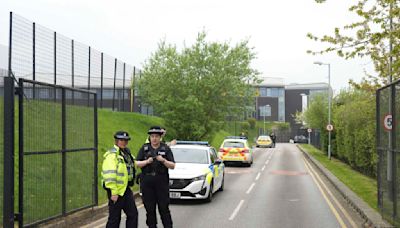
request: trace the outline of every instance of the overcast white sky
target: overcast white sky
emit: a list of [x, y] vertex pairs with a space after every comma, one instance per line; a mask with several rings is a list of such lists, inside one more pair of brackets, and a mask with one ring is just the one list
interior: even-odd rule
[[313, 65], [313, 61], [322, 61], [331, 64], [331, 84], [335, 91], [348, 86], [347, 81], [352, 78], [358, 82], [364, 75], [364, 69], [371, 72], [373, 65], [369, 59], [361, 59], [346, 61], [333, 54], [320, 56], [310, 56], [305, 50], [321, 47], [321, 45], [306, 38], [306, 33], [311, 32], [316, 35], [331, 34], [334, 27], [340, 27], [357, 19], [354, 15], [349, 13], [347, 8], [356, 1], [329, 0], [324, 4], [318, 4], [313, 0], [293, 0], [289, 1], [269, 0], [204, 0], [200, 1], [186, 0], [149, 0], [143, 1], [121, 0], [0, 0], [0, 44], [8, 45], [9, 11], [13, 12], [64, 35], [93, 47], [130, 64], [140, 67], [149, 56], [151, 52], [155, 51], [160, 40], [165, 38], [168, 43], [173, 43], [180, 47], [193, 43], [198, 33], [204, 29], [208, 34], [208, 41], [229, 41], [234, 44], [243, 39], [250, 39], [250, 45], [254, 47], [258, 57], [252, 66], [262, 72], [263, 77], [283, 77], [286, 83], [298, 83], [327, 82], [327, 66]]

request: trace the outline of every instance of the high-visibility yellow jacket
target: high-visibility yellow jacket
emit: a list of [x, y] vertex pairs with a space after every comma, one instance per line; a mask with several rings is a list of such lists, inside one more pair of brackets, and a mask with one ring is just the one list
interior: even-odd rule
[[102, 166], [102, 171], [103, 185], [107, 188], [111, 190], [111, 195], [118, 195], [123, 196], [127, 187], [129, 181], [133, 181], [134, 172], [134, 168], [132, 163], [132, 167], [129, 167], [129, 173], [128, 171], [128, 167], [124, 160], [123, 156], [121, 154], [119, 146], [113, 145], [115, 146], [104, 154], [104, 160]]

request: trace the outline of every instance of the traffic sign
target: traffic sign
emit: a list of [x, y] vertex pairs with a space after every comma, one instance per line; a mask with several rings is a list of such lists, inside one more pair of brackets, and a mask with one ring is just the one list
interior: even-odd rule
[[390, 114], [386, 114], [383, 120], [383, 123], [385, 130], [390, 131], [392, 130], [393, 121], [392, 119], [392, 115]]
[[309, 127], [307, 130], [308, 133], [311, 133], [312, 131], [311, 127], [310, 129]]
[[332, 124], [328, 124], [326, 127], [327, 130], [329, 131], [333, 131], [333, 125]]

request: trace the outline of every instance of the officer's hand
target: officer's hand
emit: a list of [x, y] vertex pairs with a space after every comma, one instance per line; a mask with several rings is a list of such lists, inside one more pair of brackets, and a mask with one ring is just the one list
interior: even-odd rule
[[161, 156], [162, 155], [157, 155], [156, 158], [158, 161], [163, 162], [166, 160], [166, 159]]
[[112, 195], [111, 198], [111, 200], [115, 203], [118, 199], [118, 195]]
[[153, 162], [153, 158], [151, 157], [150, 156], [147, 160], [147, 164], [151, 164]]

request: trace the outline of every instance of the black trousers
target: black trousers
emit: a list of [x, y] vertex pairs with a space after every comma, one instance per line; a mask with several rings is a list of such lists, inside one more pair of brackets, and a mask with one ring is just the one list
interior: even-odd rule
[[109, 190], [107, 191], [109, 200], [108, 204], [109, 212], [108, 222], [107, 223], [106, 228], [119, 228], [120, 224], [121, 216], [121, 210], [123, 210], [127, 217], [126, 222], [126, 228], [137, 228], [138, 226], [138, 213], [137, 209], [131, 189], [128, 186], [123, 196], [119, 196], [117, 201], [114, 203], [111, 199], [111, 191]]
[[151, 228], [157, 228], [156, 206], [157, 204], [158, 209], [164, 228], [171, 228], [173, 227], [171, 215], [169, 208], [170, 199], [169, 196], [169, 178], [168, 174], [161, 174], [153, 176], [147, 175], [142, 175], [141, 185], [143, 201], [146, 211], [146, 224]]

